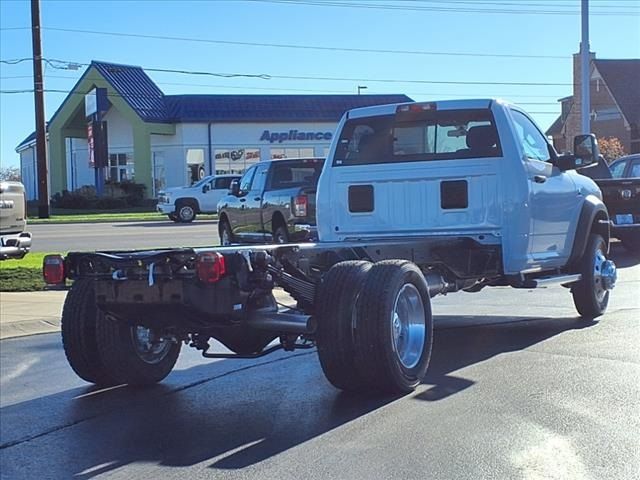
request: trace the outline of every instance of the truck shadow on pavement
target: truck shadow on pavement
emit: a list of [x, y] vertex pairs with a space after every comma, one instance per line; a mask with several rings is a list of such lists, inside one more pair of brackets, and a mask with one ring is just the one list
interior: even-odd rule
[[609, 256], [616, 264], [617, 268], [623, 269], [624, 268], [628, 268], [640, 264], [640, 252], [633, 252], [633, 253], [628, 250], [619, 242], [612, 241], [610, 247], [610, 251]]
[[[292, 354], [279, 353], [259, 360], [219, 361], [205, 364], [183, 363], [161, 384], [144, 390], [121, 386], [104, 390], [80, 386], [66, 364], [62, 350], [50, 351], [42, 361], [59, 365], [56, 383], [73, 387], [57, 393], [11, 404], [5, 396], [0, 433], [3, 477], [22, 478], [27, 471], [29, 477], [56, 478], [89, 478], [140, 463], [151, 463], [160, 466], [181, 467], [198, 465], [223, 470], [246, 469], [338, 428], [357, 429], [387, 408], [392, 408], [395, 415], [407, 410], [394, 407], [393, 403], [417, 400], [441, 401], [472, 386], [474, 382], [450, 374], [466, 367], [479, 364], [504, 353], [520, 351], [563, 333], [588, 327], [595, 323], [573, 318], [534, 318], [515, 321], [513, 317], [477, 317], [471, 319], [481, 325], [461, 328], [436, 329], [431, 366], [423, 388], [405, 397], [351, 395], [335, 391], [324, 378], [315, 352]], [[43, 335], [34, 342], [59, 342], [58, 335]], [[35, 372], [29, 383], [36, 384], [41, 380]], [[13, 379], [24, 386], [24, 378]], [[424, 415], [430, 408], [424, 403]], [[3, 388], [9, 384], [3, 378]]]

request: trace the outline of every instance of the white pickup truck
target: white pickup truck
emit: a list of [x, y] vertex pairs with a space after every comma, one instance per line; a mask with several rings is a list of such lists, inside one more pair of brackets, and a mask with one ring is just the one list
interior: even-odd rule
[[189, 187], [181, 187], [169, 188], [162, 191], [158, 192], [157, 211], [166, 215], [172, 220], [176, 222], [188, 223], [193, 221], [198, 213], [217, 213], [217, 205], [221, 198], [228, 194], [231, 183], [234, 179], [240, 179], [240, 175], [214, 175], [205, 177]]
[[[575, 171], [593, 165], [599, 153], [593, 134], [575, 137], [574, 154], [558, 155], [531, 118], [520, 108], [499, 100], [481, 99], [376, 106], [348, 111], [340, 121], [320, 178], [316, 199], [319, 242], [257, 246], [234, 246], [127, 252], [77, 252], [45, 259], [44, 274], [52, 283], [68, 277], [75, 282], [67, 296], [62, 318], [62, 341], [71, 366], [84, 380], [105, 386], [116, 383], [147, 384], [160, 381], [172, 370], [183, 342], [202, 351], [206, 358], [256, 358], [280, 348], [287, 350], [316, 347], [324, 374], [335, 387], [346, 391], [373, 390], [399, 393], [412, 391], [426, 375], [433, 343], [432, 296], [458, 291], [473, 292], [496, 285], [530, 289], [556, 284], [567, 288], [581, 317], [592, 319], [605, 313], [616, 278], [616, 266], [608, 257], [610, 220], [596, 183]], [[282, 287], [298, 302], [294, 308], [284, 308], [275, 301], [273, 287]], [[233, 354], [209, 352], [211, 338], [222, 342]]]
[[31, 234], [25, 231], [27, 224], [27, 208], [25, 190], [23, 183], [13, 181], [2, 181], [0, 184], [0, 260], [12, 258], [22, 258], [30, 251], [32, 240]]

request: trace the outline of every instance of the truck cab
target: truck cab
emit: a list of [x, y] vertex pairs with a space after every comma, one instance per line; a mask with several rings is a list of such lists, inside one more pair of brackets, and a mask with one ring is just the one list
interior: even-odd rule
[[378, 106], [353, 110], [343, 115], [318, 186], [318, 233], [321, 241], [335, 241], [391, 238], [462, 235], [482, 244], [501, 246], [504, 274], [515, 274], [559, 268], [567, 264], [572, 254], [578, 224], [586, 201], [602, 207], [600, 190], [592, 180], [577, 174], [575, 165], [565, 164], [533, 120], [521, 109], [504, 101], [489, 99], [479, 99]]

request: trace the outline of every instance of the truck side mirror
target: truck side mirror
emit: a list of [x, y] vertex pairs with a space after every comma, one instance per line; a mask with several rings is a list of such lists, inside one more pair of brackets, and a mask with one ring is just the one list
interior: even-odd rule
[[237, 179], [233, 179], [230, 185], [230, 189], [229, 193], [234, 196], [238, 196], [240, 191], [240, 181]]
[[[580, 168], [582, 166], [587, 166], [597, 162], [598, 160], [599, 152], [596, 137], [592, 134], [588, 134], [584, 135], [579, 135], [574, 138], [574, 155], [576, 158], [576, 168]], [[578, 159], [583, 162], [579, 163]]]
[[210, 186], [207, 184], [205, 184], [202, 188], [202, 193], [206, 193], [210, 190]]
[[558, 157], [555, 163], [558, 168], [563, 171], [578, 169], [594, 165], [598, 162], [599, 152], [595, 135], [591, 134], [587, 134], [583, 135], [579, 135], [574, 138], [574, 154], [565, 154]]

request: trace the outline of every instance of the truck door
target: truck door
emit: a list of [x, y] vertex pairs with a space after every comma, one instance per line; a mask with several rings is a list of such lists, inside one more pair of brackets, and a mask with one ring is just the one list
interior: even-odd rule
[[229, 196], [228, 203], [226, 208], [232, 232], [234, 236], [241, 241], [247, 241], [247, 219], [246, 221], [248, 195], [251, 189], [251, 185], [257, 166], [253, 166], [244, 173], [239, 182], [239, 191], [237, 196]]
[[247, 240], [253, 242], [261, 242], [265, 241], [262, 213], [263, 211], [262, 204], [264, 191], [268, 168], [268, 163], [262, 163], [255, 166], [255, 171], [248, 194], [246, 196], [244, 219], [245, 223], [244, 227]]
[[529, 254], [531, 263], [545, 267], [562, 266], [569, 256], [572, 248], [573, 232], [569, 231], [576, 226], [581, 203], [577, 187], [569, 174], [562, 172], [551, 163], [552, 156], [550, 144], [533, 122], [523, 112], [513, 109], [511, 110], [517, 141], [520, 145], [529, 189], [529, 209], [530, 221]]
[[200, 210], [205, 213], [216, 212], [217, 200], [215, 200], [214, 188], [215, 182], [213, 178], [207, 182], [203, 184], [201, 188], [202, 192], [198, 192], [198, 198], [200, 206]]

